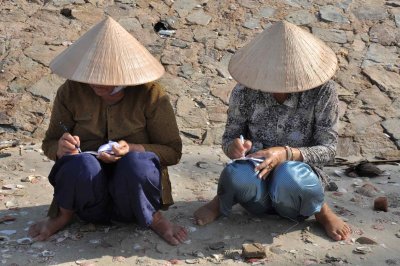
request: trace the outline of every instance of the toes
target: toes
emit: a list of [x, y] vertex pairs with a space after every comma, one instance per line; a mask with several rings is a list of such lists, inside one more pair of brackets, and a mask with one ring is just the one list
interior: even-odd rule
[[336, 241], [342, 240], [342, 236], [339, 234], [333, 231], [330, 236]]

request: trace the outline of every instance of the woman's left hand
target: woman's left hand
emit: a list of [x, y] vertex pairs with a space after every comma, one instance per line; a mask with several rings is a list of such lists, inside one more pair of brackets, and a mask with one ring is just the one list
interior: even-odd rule
[[273, 168], [285, 161], [286, 161], [287, 157], [286, 150], [284, 147], [273, 147], [262, 150], [260, 150], [254, 153], [248, 155], [245, 157], [264, 158], [266, 159], [254, 169], [259, 172], [258, 177], [263, 179], [265, 180], [268, 175]]
[[123, 140], [121, 140], [117, 143], [119, 144], [118, 146], [116, 145], [112, 147], [113, 154], [103, 152], [99, 154], [98, 159], [104, 162], [105, 163], [114, 163], [129, 152], [129, 146], [127, 142]]

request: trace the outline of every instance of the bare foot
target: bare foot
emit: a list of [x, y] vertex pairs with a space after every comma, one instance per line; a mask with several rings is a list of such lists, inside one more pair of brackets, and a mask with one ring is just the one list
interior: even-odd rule
[[151, 229], [155, 232], [168, 243], [172, 245], [177, 245], [181, 243], [187, 239], [187, 232], [185, 228], [184, 227], [173, 224], [166, 219], [166, 218], [162, 216], [161, 212], [157, 211], [159, 212], [154, 213], [153, 217], [153, 221], [151, 225], [150, 226]]
[[53, 219], [49, 217], [30, 226], [28, 231], [28, 235], [35, 241], [43, 241], [47, 239], [54, 234], [66, 226], [73, 217], [74, 212], [66, 209], [60, 208], [59, 215]]
[[346, 239], [350, 236], [351, 232], [351, 229], [347, 223], [346, 223], [341, 219], [330, 209], [326, 203], [322, 206], [322, 207], [320, 212], [315, 214], [315, 217], [318, 223], [320, 223], [324, 228], [327, 234], [333, 239], [337, 241]]
[[195, 211], [194, 216], [195, 220], [198, 225], [205, 225], [212, 222], [217, 219], [220, 215], [219, 203], [219, 199], [216, 195], [213, 200], [199, 208], [199, 209]]

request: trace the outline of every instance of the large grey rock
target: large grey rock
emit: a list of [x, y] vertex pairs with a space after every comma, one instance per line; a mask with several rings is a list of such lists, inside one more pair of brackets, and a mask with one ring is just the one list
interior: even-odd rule
[[349, 23], [349, 21], [345, 16], [341, 14], [341, 9], [337, 7], [330, 5], [325, 6], [321, 7], [319, 11], [321, 19], [325, 21], [339, 23]]
[[189, 23], [197, 25], [201, 25], [205, 26], [208, 25], [212, 18], [211, 16], [207, 14], [202, 10], [197, 10], [199, 11], [195, 11], [188, 16], [187, 15], [186, 19]]
[[46, 99], [51, 102], [53, 101], [57, 92], [57, 89], [66, 81], [55, 74], [51, 74], [44, 77], [37, 82], [31, 87], [27, 89], [29, 92], [36, 96], [42, 97], [42, 98]]
[[372, 81], [374, 83], [382, 90], [386, 92], [390, 95], [396, 96], [400, 95], [400, 75], [396, 73], [388, 71], [382, 68], [378, 67], [370, 67], [363, 69], [363, 73], [369, 77]]
[[390, 98], [385, 94], [381, 92], [377, 86], [372, 86], [372, 88], [363, 90], [358, 94], [356, 98], [364, 102], [365, 105], [369, 108], [377, 109], [378, 108], [391, 105], [392, 102]]
[[189, 13], [197, 6], [200, 4], [195, 0], [176, 0], [172, 6], [173, 9], [178, 13], [180, 17], [184, 17]]
[[204, 144], [209, 145], [215, 143], [213, 144], [221, 145], [222, 143], [222, 138], [224, 131], [225, 127], [223, 126], [216, 126], [218, 127], [213, 127], [207, 130], [205, 138], [202, 144]]
[[367, 20], [373, 21], [382, 20], [386, 19], [388, 16], [388, 14], [385, 8], [381, 6], [361, 6], [356, 8], [352, 11], [356, 17], [360, 20], [366, 21]]
[[397, 48], [395, 47], [386, 47], [376, 43], [372, 43], [369, 47], [364, 60], [362, 64], [362, 68], [365, 68], [371, 66], [378, 65], [385, 66], [390, 65], [395, 66], [395, 65], [400, 63], [400, 61], [399, 57], [397, 53]]
[[399, 43], [400, 41], [400, 29], [387, 24], [388, 23], [379, 23], [381, 24], [376, 24], [370, 28], [369, 34], [370, 38], [370, 41], [379, 43], [385, 46], [395, 45]]
[[169, 50], [164, 50], [161, 59], [162, 64], [167, 65], [182, 65], [183, 61], [183, 56], [179, 48], [175, 48], [177, 49]]
[[164, 89], [169, 95], [174, 95], [179, 96], [184, 95], [185, 92], [187, 87], [187, 83], [184, 80], [171, 75], [165, 74], [162, 78], [158, 80], [158, 82]]
[[194, 33], [194, 35], [193, 37], [195, 41], [203, 43], [207, 42], [207, 40], [214, 39], [216, 39], [218, 35], [218, 33], [214, 31], [209, 30], [205, 27], [203, 28], [196, 28], [193, 33]]
[[264, 7], [260, 9], [260, 13], [261, 17], [265, 18], [269, 18], [273, 16], [275, 14], [276, 10], [275, 8], [269, 7]]
[[303, 7], [307, 8], [312, 6], [312, 0], [284, 0], [283, 2], [291, 6], [296, 7]]
[[228, 46], [230, 43], [230, 39], [226, 36], [219, 36], [215, 42], [215, 48], [218, 50], [223, 50], [228, 47]]
[[41, 45], [37, 44], [31, 46], [24, 50], [24, 54], [29, 57], [35, 61], [40, 63], [44, 65], [45, 66], [49, 66], [51, 60], [63, 50], [67, 47], [59, 46]]
[[391, 136], [398, 141], [400, 140], [400, 118], [391, 118], [393, 119], [389, 119], [382, 122], [381, 124], [389, 135], [391, 135]]
[[142, 28], [142, 26], [138, 19], [136, 18], [122, 18], [118, 20], [119, 23], [123, 28], [129, 32], [133, 32], [134, 31]]
[[313, 34], [314, 34], [321, 39], [327, 42], [332, 42], [342, 44], [347, 43], [347, 35], [345, 31], [336, 29], [325, 29], [316, 27], [312, 27], [312, 30]]
[[316, 19], [315, 15], [306, 10], [300, 10], [291, 13], [285, 17], [286, 20], [297, 25], [307, 25], [312, 23], [316, 21]]
[[375, 115], [371, 115], [361, 112], [354, 112], [356, 113], [352, 113], [348, 114], [349, 121], [355, 129], [356, 133], [360, 134], [361, 133], [365, 133], [366, 130], [372, 126], [377, 124], [382, 120], [379, 116]]
[[247, 8], [251, 9], [255, 9], [258, 8], [259, 4], [258, 1], [252, 0], [240, 0], [238, 1], [241, 6]]
[[337, 150], [337, 156], [340, 157], [358, 156], [360, 153], [360, 145], [354, 141], [355, 140], [351, 137], [339, 137], [338, 141]]
[[395, 22], [397, 27], [400, 28], [400, 12], [399, 14], [395, 14], [394, 16]]
[[260, 28], [260, 26], [259, 19], [255, 18], [251, 18], [247, 20], [246, 20], [243, 25], [243, 27], [250, 29], [255, 29]]
[[356, 142], [360, 144], [361, 150], [361, 155], [367, 157], [372, 155], [379, 156], [385, 155], [386, 153], [390, 153], [397, 149], [396, 144], [392, 142], [389, 138], [380, 132], [376, 132], [378, 133], [374, 133], [360, 134], [355, 136], [354, 138]]
[[236, 83], [235, 81], [231, 81], [226, 84], [218, 84], [211, 86], [210, 91], [212, 95], [220, 99], [223, 103], [228, 104], [230, 95]]
[[352, 0], [345, 0], [343, 1], [342, 1], [336, 4], [337, 6], [345, 11], [347, 11], [349, 8], [352, 2]]

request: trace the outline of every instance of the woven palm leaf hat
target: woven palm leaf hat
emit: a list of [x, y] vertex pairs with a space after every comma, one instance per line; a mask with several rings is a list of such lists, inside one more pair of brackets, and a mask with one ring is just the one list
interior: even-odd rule
[[118, 23], [110, 17], [106, 18], [94, 26], [65, 50], [52, 60], [50, 67], [53, 72], [65, 78], [75, 81], [97, 85], [118, 86], [137, 85], [142, 84], [156, 80], [164, 74], [164, 69], [157, 59], [153, 57], [147, 49], [142, 45]]
[[335, 54], [330, 47], [308, 32], [295, 25], [285, 21], [279, 21], [267, 28], [254, 39], [235, 54], [230, 61], [228, 69], [232, 77], [241, 84], [249, 88], [267, 92], [284, 93], [298, 92], [308, 90], [320, 86], [329, 80], [335, 74], [337, 67], [337, 59]]

